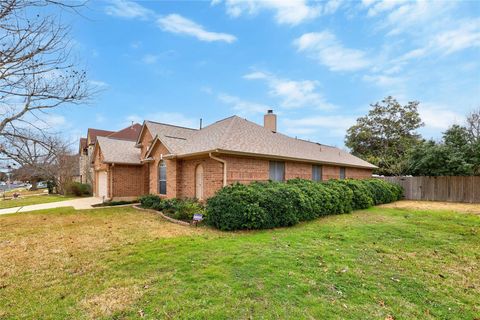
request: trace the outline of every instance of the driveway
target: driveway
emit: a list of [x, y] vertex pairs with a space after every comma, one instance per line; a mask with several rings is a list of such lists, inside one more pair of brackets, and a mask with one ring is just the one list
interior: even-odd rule
[[0, 214], [8, 214], [20, 212], [25, 212], [38, 210], [49, 209], [64, 207], [72, 207], [77, 210], [91, 209], [92, 205], [102, 203], [102, 199], [95, 197], [89, 197], [87, 198], [83, 198], [56, 202], [40, 204], [24, 206], [22, 207], [18, 207], [2, 209], [0, 210]]

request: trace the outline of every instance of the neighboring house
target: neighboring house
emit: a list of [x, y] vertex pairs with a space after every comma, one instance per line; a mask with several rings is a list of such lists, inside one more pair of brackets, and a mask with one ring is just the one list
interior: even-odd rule
[[131, 199], [143, 194], [156, 194], [168, 198], [176, 198], [195, 197], [202, 200], [211, 197], [222, 187], [235, 182], [246, 183], [271, 180], [283, 181], [295, 178], [311, 179], [316, 181], [346, 178], [367, 178], [372, 176], [373, 165], [337, 148], [286, 136], [276, 132], [276, 116], [270, 109], [264, 118], [264, 127], [237, 116], [227, 118], [200, 129], [193, 129], [148, 121], [144, 122], [136, 142], [116, 139], [109, 137], [98, 137], [94, 152], [94, 194], [107, 199]]
[[113, 139], [119, 139], [123, 140], [136, 141], [142, 127], [142, 124], [133, 124], [119, 131], [113, 131], [89, 128], [87, 132], [87, 138], [80, 138], [79, 147], [79, 180], [81, 183], [85, 183], [93, 185], [94, 179], [93, 154], [98, 137], [109, 137]]

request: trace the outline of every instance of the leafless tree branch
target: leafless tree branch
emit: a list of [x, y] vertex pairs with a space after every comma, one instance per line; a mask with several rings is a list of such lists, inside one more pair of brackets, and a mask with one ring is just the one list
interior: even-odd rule
[[29, 119], [37, 117], [41, 118], [41, 112], [66, 105], [86, 103], [92, 92], [88, 83], [85, 70], [76, 69], [71, 58], [71, 44], [69, 40], [69, 28], [61, 23], [59, 19], [53, 15], [46, 14], [47, 10], [37, 10], [42, 7], [54, 6], [70, 10], [77, 11], [85, 2], [71, 2], [52, 0], [0, 0], [0, 138], [14, 135], [18, 126], [22, 125], [28, 127], [33, 125]]

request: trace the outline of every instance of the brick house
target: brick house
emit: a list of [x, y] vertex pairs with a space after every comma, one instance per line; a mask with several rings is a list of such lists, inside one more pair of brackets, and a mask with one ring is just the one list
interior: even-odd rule
[[89, 128], [87, 131], [87, 136], [84, 138], [80, 138], [79, 145], [79, 182], [93, 185], [95, 172], [92, 164], [93, 160], [93, 153], [98, 137], [109, 137], [113, 139], [119, 139], [123, 140], [136, 141], [137, 137], [142, 127], [139, 123], [133, 124], [119, 131], [113, 131]]
[[93, 155], [94, 181], [94, 195], [109, 199], [131, 199], [143, 194], [156, 194], [168, 198], [178, 198], [193, 197], [204, 199], [210, 197], [223, 186], [236, 182], [245, 183], [256, 181], [278, 180], [283, 181], [294, 178], [310, 179], [318, 181], [322, 180], [348, 178], [370, 178], [375, 166], [337, 148], [286, 136], [276, 131], [276, 115], [270, 110], [264, 117], [264, 127], [237, 116], [233, 116], [216, 122], [204, 128], [198, 129], [187, 128], [150, 121], [144, 121], [136, 141], [120, 140], [110, 136], [98, 136]]

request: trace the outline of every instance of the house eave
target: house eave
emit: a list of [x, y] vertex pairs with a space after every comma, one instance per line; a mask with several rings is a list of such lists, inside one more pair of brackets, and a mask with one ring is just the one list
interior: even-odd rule
[[137, 166], [141, 166], [144, 164], [140, 162], [140, 163], [121, 162], [115, 161], [101, 161], [105, 164], [118, 165], [128, 165]]
[[240, 156], [257, 157], [261, 158], [270, 159], [286, 160], [307, 163], [340, 166], [355, 168], [370, 169], [372, 170], [378, 167], [373, 165], [369, 166], [356, 165], [352, 164], [336, 162], [323, 161], [301, 158], [283, 156], [264, 154], [235, 151], [220, 149], [211, 150], [193, 153], [177, 155], [176, 157], [180, 158], [193, 157], [193, 156], [206, 155], [208, 156], [209, 153], [214, 153], [232, 155]]

